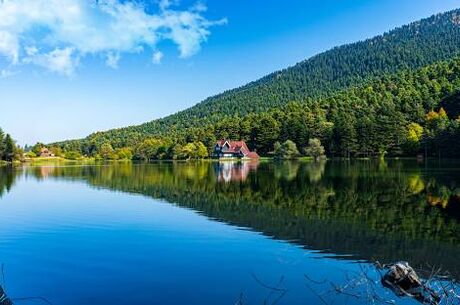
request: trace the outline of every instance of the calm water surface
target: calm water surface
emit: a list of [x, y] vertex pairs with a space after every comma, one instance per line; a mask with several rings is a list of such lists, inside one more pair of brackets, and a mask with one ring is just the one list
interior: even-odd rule
[[[324, 163], [173, 163], [139, 164], [124, 163], [90, 166], [42, 166], [0, 170], [0, 262], [4, 264], [4, 286], [11, 298], [42, 296], [54, 304], [112, 304], [232, 304], [320, 304], [317, 294], [329, 291], [332, 286], [316, 284], [307, 278], [317, 281], [325, 280], [340, 285], [358, 272], [374, 272], [370, 263], [375, 261], [388, 262], [407, 259], [414, 267], [440, 266], [460, 280], [460, 162], [418, 164], [414, 161], [376, 161], [334, 162]], [[324, 297], [335, 304], [357, 304], [367, 302], [331, 293]], [[415, 304], [412, 300], [398, 299], [389, 291], [380, 289], [380, 295], [397, 300], [397, 304]], [[39, 300], [17, 303], [40, 304]], [[275, 292], [267, 287], [279, 287]]]

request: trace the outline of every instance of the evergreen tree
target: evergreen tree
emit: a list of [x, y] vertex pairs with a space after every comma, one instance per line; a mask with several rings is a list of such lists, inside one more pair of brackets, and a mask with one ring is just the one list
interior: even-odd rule
[[5, 138], [4, 140], [5, 136], [3, 131], [0, 127], [0, 160], [4, 159], [5, 151]]
[[4, 146], [3, 159], [10, 162], [14, 160], [15, 154], [15, 144], [13, 140], [9, 134], [6, 134], [5, 138], [4, 139]]

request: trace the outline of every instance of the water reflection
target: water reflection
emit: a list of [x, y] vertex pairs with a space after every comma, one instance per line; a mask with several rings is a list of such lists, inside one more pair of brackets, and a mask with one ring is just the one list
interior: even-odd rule
[[207, 162], [142, 164], [118, 163], [110, 165], [75, 167], [31, 167], [15, 171], [3, 169], [0, 178], [0, 195], [12, 187], [16, 175], [32, 176], [41, 179], [68, 179], [85, 181], [91, 186], [161, 198], [180, 206], [193, 209], [211, 218], [231, 224], [256, 230], [274, 238], [289, 241], [339, 259], [359, 259], [386, 262], [401, 260], [409, 261], [414, 266], [431, 265], [442, 266], [458, 276], [460, 272], [458, 261], [460, 254], [460, 184], [459, 167], [457, 163], [419, 165], [415, 162], [389, 161], [384, 163], [377, 161], [350, 162], [218, 163]]
[[259, 165], [259, 161], [245, 161], [241, 162], [229, 161], [223, 161], [218, 163], [216, 168], [218, 180], [220, 182], [244, 182], [247, 178], [250, 172], [251, 171], [256, 171]]
[[6, 167], [0, 167], [0, 198], [6, 193], [10, 191], [14, 184], [17, 173]]

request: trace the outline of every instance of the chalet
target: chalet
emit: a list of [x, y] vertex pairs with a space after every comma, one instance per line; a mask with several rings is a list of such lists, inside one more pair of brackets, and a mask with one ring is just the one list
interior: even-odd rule
[[42, 157], [53, 157], [55, 156], [54, 153], [51, 152], [48, 148], [44, 147], [42, 148], [41, 148], [39, 156]]
[[216, 144], [214, 148], [213, 156], [216, 158], [245, 159], [258, 159], [259, 155], [255, 152], [251, 152], [244, 141], [219, 140]]

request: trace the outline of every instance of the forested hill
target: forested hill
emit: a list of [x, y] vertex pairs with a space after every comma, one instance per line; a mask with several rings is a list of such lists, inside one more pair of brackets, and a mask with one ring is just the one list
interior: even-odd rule
[[244, 86], [207, 99], [195, 106], [167, 119], [198, 117], [221, 113], [242, 115], [261, 111], [293, 101], [297, 101], [327, 95], [338, 90], [361, 82], [367, 78], [385, 73], [391, 73], [404, 69], [415, 69], [432, 63], [439, 60], [446, 59], [460, 53], [460, 9], [446, 13], [435, 15], [429, 18], [401, 27], [382, 35], [361, 42], [345, 45], [317, 55], [294, 66], [271, 74], [257, 81], [248, 84]]
[[220, 117], [224, 115], [243, 115], [254, 112], [260, 112], [293, 101], [302, 101], [309, 98], [328, 95], [341, 89], [361, 83], [368, 78], [405, 69], [415, 69], [437, 61], [450, 58], [460, 53], [460, 10], [455, 10], [412, 23], [379, 36], [361, 42], [345, 45], [317, 55], [294, 66], [271, 74], [261, 79], [243, 86], [209, 98], [190, 108], [168, 117], [139, 126], [139, 131], [147, 129], [154, 131], [158, 128], [174, 124], [187, 126], [194, 123], [193, 119], [214, 116]]
[[[420, 148], [420, 144], [431, 142], [432, 152], [441, 155], [441, 144], [437, 142], [442, 134], [445, 147], [452, 147], [445, 141], [459, 135], [460, 121], [450, 116], [453, 122], [448, 122], [444, 110], [426, 120], [425, 114], [451, 95], [458, 95], [460, 72], [460, 9], [430, 17], [368, 40], [338, 47], [315, 56], [292, 67], [271, 74], [247, 85], [209, 98], [190, 108], [170, 116], [140, 125], [94, 133], [83, 140], [69, 141], [52, 144], [66, 151], [77, 150], [86, 155], [108, 155], [102, 147], [113, 149], [127, 148], [145, 159], [144, 146], [161, 145], [161, 149], [153, 149], [152, 158], [176, 157], [176, 150], [188, 143], [203, 142], [209, 149], [217, 138], [226, 137], [243, 139], [262, 154], [270, 153], [276, 141], [292, 140], [301, 148], [312, 137], [320, 138], [325, 145], [327, 155], [374, 155], [380, 152], [389, 151], [393, 154], [413, 154]], [[407, 134], [414, 139], [414, 132], [416, 143], [410, 148], [403, 148], [403, 144], [408, 141]], [[143, 145], [144, 139], [158, 139], [155, 145], [150, 143]], [[297, 102], [293, 109], [290, 102]]]

